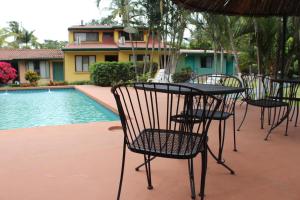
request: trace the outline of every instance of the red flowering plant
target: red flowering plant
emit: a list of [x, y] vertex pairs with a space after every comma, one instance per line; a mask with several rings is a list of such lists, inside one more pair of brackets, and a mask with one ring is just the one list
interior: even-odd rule
[[17, 76], [16, 71], [12, 66], [10, 63], [4, 62], [0, 62], [0, 83], [5, 84], [9, 82], [10, 80], [14, 80]]

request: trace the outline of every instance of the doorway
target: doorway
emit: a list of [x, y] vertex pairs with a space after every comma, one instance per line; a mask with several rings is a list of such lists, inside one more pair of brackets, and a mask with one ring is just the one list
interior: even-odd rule
[[56, 81], [64, 81], [64, 73], [63, 66], [63, 62], [54, 62], [52, 63], [53, 67], [53, 80]]

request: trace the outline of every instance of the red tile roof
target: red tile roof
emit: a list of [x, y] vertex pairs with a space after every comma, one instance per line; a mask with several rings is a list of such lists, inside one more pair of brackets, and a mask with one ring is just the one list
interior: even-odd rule
[[63, 53], [61, 50], [55, 49], [1, 49], [0, 47], [0, 60], [13, 60], [32, 59], [63, 59]]

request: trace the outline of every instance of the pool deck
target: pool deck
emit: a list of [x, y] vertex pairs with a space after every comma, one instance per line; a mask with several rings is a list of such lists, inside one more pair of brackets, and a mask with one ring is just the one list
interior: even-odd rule
[[[121, 130], [110, 131], [109, 128], [113, 126], [120, 126], [119, 122], [99, 122], [93, 123], [9, 130], [0, 132], [0, 200], [110, 200], [115, 199], [119, 180], [123, 136]], [[206, 193], [206, 200], [300, 200], [300, 127], [289, 126], [289, 137], [283, 136], [284, 130], [284, 124], [275, 129], [269, 141], [264, 141], [267, 129], [260, 130], [259, 113], [258, 109], [250, 107], [246, 122], [237, 136], [239, 152], [232, 152], [232, 134], [231, 119], [228, 124], [227, 135], [224, 155], [227, 164], [234, 168], [237, 174], [232, 176], [209, 157]], [[133, 169], [144, 159], [139, 155], [128, 152], [127, 156], [122, 199], [135, 200], [150, 200], [154, 199], [175, 200], [190, 199], [190, 193], [186, 161], [158, 159], [153, 162], [152, 171], [154, 190], [150, 191], [146, 190], [146, 179], [144, 170], [137, 172]], [[98, 100], [111, 108], [116, 109], [115, 103], [109, 88], [105, 88], [93, 86], [74, 86], [79, 90]], [[211, 127], [209, 144], [215, 146], [217, 139], [217, 126], [214, 122]], [[196, 158], [196, 189], [199, 193], [199, 180], [200, 158]], [[237, 124], [239, 124], [245, 105], [237, 107]]]

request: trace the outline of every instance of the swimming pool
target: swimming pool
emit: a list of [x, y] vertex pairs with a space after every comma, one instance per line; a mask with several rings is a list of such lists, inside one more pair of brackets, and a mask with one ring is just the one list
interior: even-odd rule
[[0, 130], [20, 128], [24, 128], [42, 126], [57, 125], [72, 124], [105, 121], [114, 121], [119, 120], [119, 116], [114, 113], [82, 93], [74, 89], [58, 89], [44, 90], [27, 90], [0, 92]]

